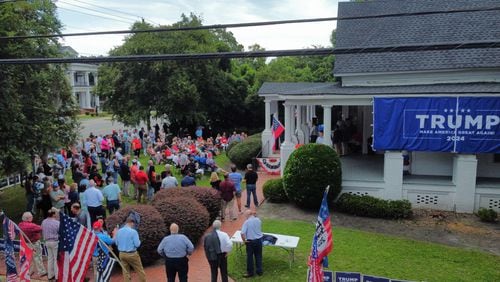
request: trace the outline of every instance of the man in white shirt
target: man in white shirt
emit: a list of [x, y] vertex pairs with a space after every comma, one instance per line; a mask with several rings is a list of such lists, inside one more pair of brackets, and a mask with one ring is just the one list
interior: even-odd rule
[[166, 176], [162, 181], [160, 188], [163, 189], [173, 188], [178, 187], [178, 182], [176, 178], [171, 175], [171, 171], [169, 170], [166, 171]]
[[104, 197], [101, 191], [95, 187], [95, 183], [93, 179], [89, 181], [89, 186], [82, 195], [84, 195], [85, 203], [84, 203], [87, 207], [91, 220], [91, 225], [96, 221], [98, 216], [105, 217], [105, 211], [102, 204]]
[[213, 223], [213, 231], [205, 236], [204, 241], [204, 245], [205, 253], [211, 269], [211, 282], [217, 282], [218, 270], [220, 267], [222, 282], [228, 282], [227, 261], [227, 257], [229, 253], [232, 249], [232, 242], [228, 234], [220, 230], [221, 226], [221, 221], [216, 219]]

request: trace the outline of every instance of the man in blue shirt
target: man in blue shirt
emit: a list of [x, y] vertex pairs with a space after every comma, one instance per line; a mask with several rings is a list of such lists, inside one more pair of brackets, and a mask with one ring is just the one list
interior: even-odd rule
[[116, 209], [117, 211], [120, 207], [121, 197], [121, 190], [119, 186], [114, 181], [114, 177], [110, 177], [106, 180], [107, 186], [105, 186], [102, 192], [104, 197], [106, 200], [107, 209], [108, 209], [110, 216]]
[[194, 186], [196, 185], [196, 181], [194, 177], [193, 177], [191, 172], [187, 172], [183, 179], [181, 181], [181, 187], [185, 187]]
[[241, 230], [241, 235], [242, 239], [246, 246], [247, 260], [247, 272], [243, 277], [252, 277], [254, 274], [254, 257], [255, 259], [256, 272], [260, 277], [263, 273], [262, 266], [262, 238], [263, 236], [261, 228], [261, 221], [256, 215], [255, 211], [250, 210], [246, 210], [245, 215], [247, 219], [244, 223]]
[[168, 282], [175, 282], [175, 279], [177, 272], [179, 277], [179, 282], [187, 282], [188, 264], [188, 260], [187, 256], [192, 254], [194, 247], [191, 241], [183, 234], [178, 234], [179, 229], [178, 224], [172, 223], [170, 227], [170, 232], [171, 234], [163, 238], [157, 250], [160, 255], [165, 258], [165, 264]]
[[95, 187], [95, 183], [93, 179], [89, 181], [89, 186], [83, 194], [84, 198], [84, 204], [87, 208], [90, 215], [92, 225], [96, 221], [98, 216], [105, 217], [105, 211], [102, 205], [102, 201], [105, 199], [101, 191]]
[[119, 252], [119, 257], [123, 265], [123, 271], [124, 281], [129, 282], [131, 281], [130, 268], [131, 266], [138, 274], [140, 282], [146, 282], [146, 277], [139, 254], [137, 251], [141, 243], [138, 233], [134, 228], [135, 223], [133, 217], [128, 217], [125, 226], [119, 229], [115, 237], [115, 242], [118, 248]]
[[229, 179], [234, 183], [236, 190], [236, 200], [239, 213], [241, 213], [242, 212], [241, 207], [241, 183], [243, 178], [241, 174], [237, 172], [237, 169], [235, 165], [232, 165], [231, 168], [231, 173], [229, 173]]

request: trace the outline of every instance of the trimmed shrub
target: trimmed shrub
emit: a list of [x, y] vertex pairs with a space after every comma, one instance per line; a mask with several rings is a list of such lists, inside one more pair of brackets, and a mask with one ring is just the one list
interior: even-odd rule
[[339, 211], [359, 216], [378, 218], [396, 219], [405, 218], [410, 218], [413, 214], [411, 204], [408, 200], [385, 200], [366, 195], [355, 195], [343, 193], [335, 203], [335, 209]]
[[284, 188], [289, 200], [301, 207], [306, 208], [315, 209], [320, 206], [325, 188], [330, 185], [328, 197], [330, 203], [341, 193], [341, 165], [340, 160], [336, 152], [328, 146], [321, 144], [307, 144], [296, 149], [290, 156], [285, 167], [283, 180]]
[[195, 246], [206, 230], [209, 224], [209, 215], [205, 207], [192, 197], [182, 196], [178, 196], [174, 197], [170, 197], [158, 198], [153, 202], [153, 206], [163, 215], [164, 224], [169, 227], [171, 223], [177, 223], [179, 226], [179, 232], [185, 234]]
[[283, 178], [278, 178], [280, 179], [271, 179], [265, 182], [263, 186], [263, 193], [265, 198], [271, 202], [278, 203], [287, 202], [288, 200], [287, 196], [284, 189], [283, 182]]
[[236, 145], [242, 143], [239, 141], [232, 141], [228, 146], [226, 150], [226, 154], [228, 154]]
[[106, 226], [110, 235], [116, 225], [122, 225], [125, 221], [131, 211], [135, 211], [141, 215], [141, 221], [139, 225], [138, 231], [141, 242], [139, 250], [138, 249], [143, 265], [150, 265], [160, 258], [157, 252], [157, 248], [163, 237], [167, 235], [168, 230], [164, 223], [164, 220], [157, 209], [149, 205], [131, 205], [120, 209], [106, 219]]
[[480, 219], [481, 221], [486, 222], [494, 222], [497, 220], [498, 214], [497, 212], [492, 209], [480, 208], [477, 213], [477, 215]]
[[154, 202], [162, 198], [169, 197], [180, 197], [178, 196], [193, 198], [195, 199], [206, 208], [209, 214], [210, 218], [210, 223], [220, 216], [221, 204], [221, 198], [217, 190], [210, 187], [184, 187], [177, 189], [162, 189], [154, 195], [153, 202]]
[[252, 163], [252, 159], [257, 156], [261, 150], [262, 146], [261, 138], [261, 134], [256, 134], [251, 136], [250, 136], [242, 141], [242, 142], [235, 145], [227, 152], [228, 158], [240, 169], [246, 168], [246, 165]]

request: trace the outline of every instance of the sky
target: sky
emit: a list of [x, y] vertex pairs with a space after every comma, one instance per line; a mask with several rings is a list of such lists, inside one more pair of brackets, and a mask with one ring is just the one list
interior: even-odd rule
[[[338, 0], [214, 0], [143, 0], [57, 0], [58, 16], [64, 27], [63, 33], [114, 30], [124, 30], [129, 29], [133, 22], [142, 19], [154, 25], [169, 25], [179, 21], [183, 13], [187, 15], [193, 13], [202, 17], [204, 25], [283, 20], [312, 18], [333, 17], [337, 16], [337, 8]], [[335, 20], [326, 22], [250, 27], [228, 29], [245, 48], [256, 43], [268, 50], [276, 50], [308, 48], [312, 46], [329, 46], [331, 32], [336, 26]], [[69, 45], [83, 56], [100, 55], [107, 55], [109, 50], [122, 44], [125, 35], [103, 35], [99, 36], [90, 36], [68, 37], [60, 42], [64, 45]]]

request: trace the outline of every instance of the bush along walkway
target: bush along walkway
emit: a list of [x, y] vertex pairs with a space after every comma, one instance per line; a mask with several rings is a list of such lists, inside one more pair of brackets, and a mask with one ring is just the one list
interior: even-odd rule
[[[210, 267], [204, 253], [203, 242], [203, 237], [195, 246], [195, 250], [189, 258], [189, 266], [188, 281], [210, 281]], [[151, 266], [145, 268], [146, 276], [148, 280], [166, 281], [166, 276], [165, 267], [162, 260], [155, 265]], [[223, 222], [221, 230], [227, 233], [231, 237], [236, 231], [240, 229], [243, 224], [245, 219], [242, 213], [240, 213], [236, 221], [231, 221], [227, 220]], [[262, 204], [264, 200], [262, 189], [264, 183], [270, 179], [279, 178], [275, 175], [269, 175], [265, 173], [259, 172], [259, 178], [257, 184], [257, 193], [259, 204]], [[122, 273], [120, 268], [120, 272], [115, 272], [111, 279], [112, 282], [119, 282], [123, 281]], [[243, 190], [242, 197], [242, 212], [247, 208], [243, 207], [246, 203], [246, 192]], [[133, 272], [132, 275], [132, 281], [137, 281], [138, 279], [137, 275]], [[233, 252], [236, 251], [236, 246], [233, 246]], [[235, 211], [237, 211], [236, 202], [235, 204]], [[253, 202], [251, 202], [251, 208], [253, 208]], [[246, 256], [242, 256], [243, 261]], [[221, 281], [220, 274], [219, 275], [219, 281]], [[234, 281], [231, 278], [230, 281]], [[210, 231], [211, 229], [206, 230]]]

